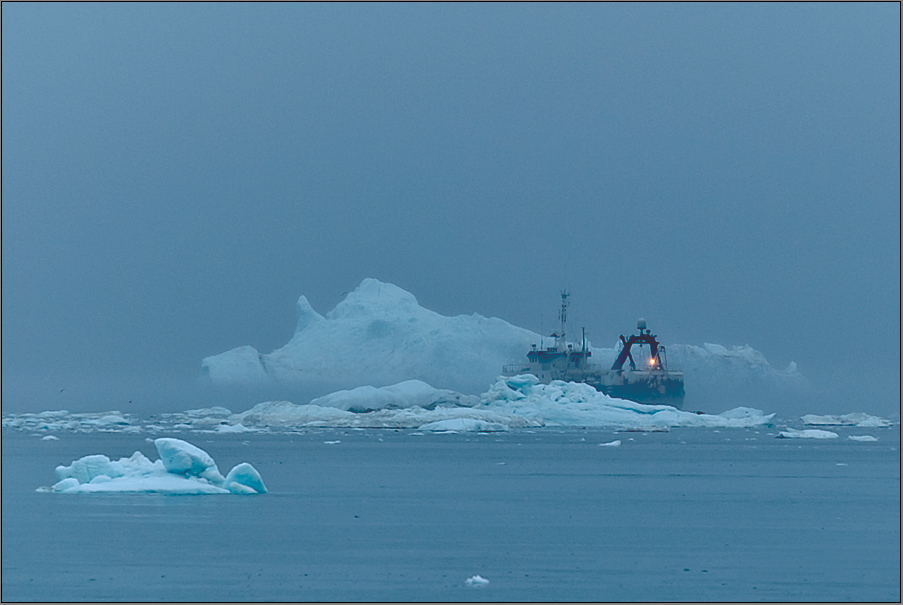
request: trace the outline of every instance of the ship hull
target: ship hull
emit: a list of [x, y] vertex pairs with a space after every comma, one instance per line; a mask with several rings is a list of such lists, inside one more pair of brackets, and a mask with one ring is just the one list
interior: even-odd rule
[[585, 381], [599, 391], [612, 397], [649, 405], [668, 405], [681, 410], [685, 394], [682, 373], [678, 372], [635, 372], [619, 373], [613, 372], [607, 375], [600, 375], [588, 377]]
[[681, 409], [683, 404], [684, 396], [683, 384], [678, 385], [672, 384], [665, 386], [653, 387], [643, 384], [630, 384], [628, 385], [601, 385], [594, 388], [612, 397], [649, 405], [666, 405]]

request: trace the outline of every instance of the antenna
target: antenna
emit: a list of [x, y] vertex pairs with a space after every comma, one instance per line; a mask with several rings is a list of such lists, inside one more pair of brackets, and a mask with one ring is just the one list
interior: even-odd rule
[[569, 294], [566, 289], [561, 291], [561, 297], [562, 301], [561, 308], [559, 315], [561, 322], [561, 337], [563, 341], [565, 337], [565, 325], [567, 321], [567, 308], [569, 304], [568, 300]]

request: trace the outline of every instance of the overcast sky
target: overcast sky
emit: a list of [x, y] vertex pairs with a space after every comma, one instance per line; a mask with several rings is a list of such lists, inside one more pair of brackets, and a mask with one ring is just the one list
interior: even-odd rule
[[291, 338], [299, 294], [324, 314], [368, 276], [412, 291], [423, 306], [447, 315], [478, 313], [548, 333], [564, 287], [572, 290], [572, 317], [597, 345], [610, 346], [643, 315], [665, 343], [751, 345], [781, 368], [794, 359], [804, 375], [898, 405], [900, 377], [900, 4], [389, 4], [2, 4], [2, 357], [4, 406], [36, 385], [56, 392], [76, 376], [89, 381], [195, 379], [203, 357], [247, 344], [267, 353]]

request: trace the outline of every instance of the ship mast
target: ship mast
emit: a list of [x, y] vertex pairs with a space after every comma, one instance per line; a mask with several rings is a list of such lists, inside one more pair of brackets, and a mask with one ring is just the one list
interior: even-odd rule
[[561, 322], [560, 341], [560, 348], [562, 351], [566, 350], [566, 345], [565, 334], [567, 318], [567, 308], [569, 304], [568, 298], [570, 294], [565, 290], [561, 290], [561, 296], [562, 300], [561, 309], [559, 313], [559, 317]]

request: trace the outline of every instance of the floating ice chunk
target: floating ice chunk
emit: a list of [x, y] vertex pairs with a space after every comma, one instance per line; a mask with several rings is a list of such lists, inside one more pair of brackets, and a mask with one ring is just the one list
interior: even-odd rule
[[312, 426], [312, 425], [333, 426], [345, 421], [349, 423], [355, 415], [351, 412], [314, 405], [297, 405], [287, 401], [268, 401], [256, 405], [247, 411], [229, 416], [229, 422], [235, 424], [242, 424], [247, 427]]
[[866, 442], [870, 442], [879, 441], [876, 437], [869, 435], [851, 435], [847, 438], [855, 441]]
[[483, 586], [488, 585], [489, 581], [479, 575], [474, 575], [466, 580], [465, 584], [470, 587], [479, 587]]
[[251, 428], [245, 427], [242, 423], [238, 423], [234, 425], [224, 424], [218, 425], [217, 432], [222, 433], [234, 433], [255, 432], [255, 430]]
[[231, 415], [232, 413], [229, 409], [219, 406], [215, 406], [210, 408], [203, 408], [187, 410], [183, 413], [189, 416], [199, 417], [218, 416], [222, 417]]
[[418, 407], [426, 409], [434, 409], [437, 405], [446, 406], [464, 406], [471, 407], [480, 402], [477, 397], [463, 395], [454, 391], [437, 389], [420, 380], [410, 380], [384, 387], [363, 386], [348, 390], [341, 390], [313, 400], [309, 404], [359, 413], [385, 409], [394, 409]]
[[428, 423], [417, 428], [420, 430], [452, 432], [477, 431], [506, 431], [510, 428], [506, 425], [473, 418], [456, 418], [452, 419], [439, 421]]
[[833, 432], [817, 429], [804, 429], [802, 430], [789, 429], [780, 432], [777, 438], [800, 438], [823, 439], [830, 439], [837, 438], [838, 434]]
[[334, 440], [332, 441], [324, 441], [324, 444], [338, 444], [342, 442], [339, 440]]
[[890, 426], [891, 422], [883, 418], [863, 413], [851, 413], [843, 415], [820, 415], [808, 414], [801, 417], [802, 421], [806, 424], [812, 426], [857, 426], [865, 428], [881, 428]]
[[58, 466], [55, 471], [59, 480], [50, 490], [41, 487], [37, 490], [65, 493], [115, 492], [157, 492], [179, 494], [224, 494], [228, 493], [247, 494], [265, 493], [266, 489], [258, 472], [248, 463], [237, 464], [225, 479], [219, 473], [214, 462], [206, 452], [182, 440], [166, 438], [153, 441], [163, 459], [152, 462], [140, 452], [136, 452], [129, 458], [112, 461], [105, 455], [88, 455], [67, 466]]
[[615, 447], [621, 446], [621, 440], [616, 440], [614, 441], [605, 443], [601, 443], [598, 445], [602, 446]]
[[263, 494], [267, 491], [259, 474], [255, 468], [248, 463], [240, 463], [234, 467], [227, 475], [223, 483], [223, 487], [236, 494]]
[[42, 440], [46, 441], [59, 440], [59, 438], [53, 435], [47, 435], [42, 438]]

